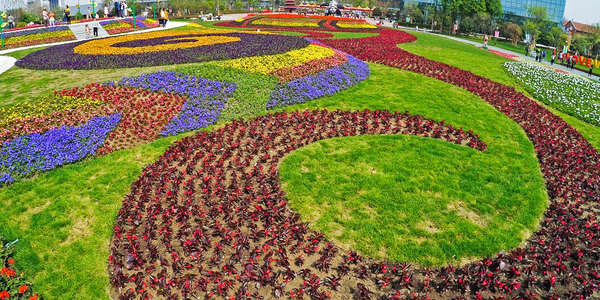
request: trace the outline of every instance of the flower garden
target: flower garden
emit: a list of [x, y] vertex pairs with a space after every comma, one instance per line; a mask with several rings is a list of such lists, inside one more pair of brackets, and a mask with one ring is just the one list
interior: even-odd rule
[[[108, 33], [110, 35], [118, 34], [127, 32], [131, 32], [136, 30], [140, 30], [157, 27], [159, 25], [158, 21], [144, 17], [136, 17], [135, 22], [133, 18], [129, 18], [117, 19], [101, 21], [100, 24]], [[135, 29], [133, 25], [134, 21], [136, 25]]]
[[4, 41], [6, 49], [16, 48], [28, 46], [53, 43], [66, 41], [75, 40], [75, 36], [68, 26], [56, 26], [52, 27], [48, 27], [26, 30], [15, 31], [4, 33]]
[[[13, 280], [12, 256], [1, 252], [0, 298], [80, 299], [594, 299], [600, 282], [598, 208], [599, 162], [595, 106], [598, 88], [588, 81], [470, 49], [489, 68], [497, 67], [504, 84], [459, 67], [461, 62], [445, 63], [400, 49], [397, 44], [427, 42], [428, 37], [385, 28], [373, 28], [351, 19], [253, 15], [226, 24], [228, 29], [187, 27], [182, 30], [160, 31], [67, 44], [39, 50], [19, 58], [16, 68], [0, 76], [0, 80], [23, 71], [91, 73], [103, 69], [141, 71], [127, 76], [108, 76], [51, 92], [38, 100], [0, 107], [0, 216], [0, 235], [21, 240], [14, 256], [34, 284]], [[374, 32], [376, 36], [330, 40], [332, 32]], [[584, 121], [550, 111], [536, 99]], [[309, 37], [282, 35], [282, 31], [303, 31]], [[231, 27], [263, 28], [261, 32], [237, 31]]]

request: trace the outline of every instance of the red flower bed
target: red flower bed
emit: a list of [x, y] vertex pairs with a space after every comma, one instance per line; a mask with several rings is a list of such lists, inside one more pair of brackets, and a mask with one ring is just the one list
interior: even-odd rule
[[517, 60], [518, 56], [516, 55], [509, 54], [504, 52], [493, 50], [488, 50], [488, 51], [503, 57], [513, 60]]
[[329, 16], [308, 15], [292, 14], [250, 14], [247, 16], [259, 16], [273, 18], [309, 18], [318, 19], [335, 20], [352, 21], [356, 22], [357, 20], [358, 19]]
[[279, 77], [279, 82], [284, 82], [299, 78], [320, 72], [328, 69], [333, 67], [342, 65], [348, 61], [346, 54], [338, 50], [334, 49], [335, 55], [319, 59], [312, 60], [300, 65], [279, 69], [272, 73], [270, 73]]
[[121, 299], [136, 299], [154, 296], [179, 298], [228, 299], [259, 299], [260, 295], [268, 299], [275, 297], [329, 299], [332, 293], [340, 293], [342, 299], [351, 299], [356, 282], [375, 288], [368, 280], [377, 278], [385, 267], [365, 265], [356, 253], [344, 253], [323, 238], [322, 234], [310, 230], [286, 204], [285, 193], [280, 190], [277, 166], [286, 154], [310, 143], [329, 138], [370, 134], [404, 134], [436, 138], [481, 150], [487, 147], [475, 134], [418, 116], [377, 111], [352, 112], [324, 111], [284, 112], [260, 116], [247, 121], [236, 121], [212, 132], [202, 132], [181, 141], [167, 150], [159, 160], [146, 168], [124, 201], [115, 223], [110, 255], [111, 283]]
[[504, 295], [513, 298], [528, 299], [538, 295], [546, 299], [586, 299], [593, 296], [600, 282], [600, 254], [597, 250], [600, 245], [598, 220], [595, 214], [598, 210], [600, 157], [596, 149], [571, 126], [563, 120], [513, 88], [495, 82], [491, 80], [454, 67], [418, 56], [398, 48], [397, 44], [411, 41], [415, 38], [401, 31], [383, 29], [378, 37], [348, 40], [323, 40], [323, 42], [361, 59], [419, 73], [463, 88], [480, 97], [511, 118], [522, 127], [534, 145], [546, 183], [551, 202], [539, 229], [527, 242], [527, 247], [516, 249], [492, 259], [486, 259], [476, 264], [470, 264], [460, 269], [447, 268], [440, 271], [444, 277], [433, 281], [436, 285], [425, 286], [425, 281], [415, 290], [457, 291], [479, 296]]
[[96, 83], [92, 83], [83, 88], [74, 88], [57, 92], [57, 94], [65, 96], [98, 100], [108, 103], [110, 107], [123, 114], [122, 118], [117, 127], [108, 137], [103, 147], [98, 150], [99, 155], [123, 148], [128, 148], [153, 141], [158, 138], [160, 132], [181, 109], [182, 105], [187, 101], [187, 97], [179, 95], [118, 86], [119, 87], [108, 86]]

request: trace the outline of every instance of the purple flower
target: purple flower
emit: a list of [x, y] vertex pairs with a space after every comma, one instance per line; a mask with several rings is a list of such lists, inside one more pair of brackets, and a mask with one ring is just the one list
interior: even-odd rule
[[272, 108], [283, 107], [305, 102], [329, 95], [333, 95], [341, 90], [346, 89], [357, 84], [367, 78], [370, 74], [370, 70], [367, 64], [359, 60], [352, 56], [348, 55], [348, 62], [343, 65], [326, 70], [319, 73], [303, 77], [284, 84], [277, 85], [271, 93], [271, 96], [267, 104], [267, 108]]
[[[180, 112], [162, 130], [161, 135], [175, 135], [180, 133], [203, 128], [215, 123], [218, 119], [220, 112], [224, 107], [228, 97], [232, 95], [236, 88], [236, 84], [225, 83], [174, 72], [161, 71], [156, 73], [145, 74], [135, 77], [125, 77], [116, 84], [125, 86], [134, 87], [155, 91], [159, 91], [176, 94], [186, 95], [189, 99], [183, 106]], [[112, 82], [107, 85], [113, 85], [116, 83]]]
[[80, 160], [89, 155], [94, 155], [96, 150], [102, 145], [110, 132], [114, 129], [121, 118], [121, 114], [115, 114], [105, 117], [95, 117], [86, 123], [77, 127], [65, 126], [49, 130], [43, 133], [37, 133], [20, 136], [4, 144], [0, 150], [0, 186], [4, 185], [13, 181], [17, 178], [25, 177], [34, 172], [50, 170], [62, 165]]

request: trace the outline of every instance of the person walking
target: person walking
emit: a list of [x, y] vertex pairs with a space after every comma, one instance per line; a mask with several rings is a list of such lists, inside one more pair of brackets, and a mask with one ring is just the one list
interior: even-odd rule
[[556, 56], [554, 53], [551, 57], [551, 65], [553, 65], [555, 61], [556, 57]]
[[593, 73], [594, 65], [595, 64], [590, 64], [588, 75], [588, 77], [591, 77]]
[[49, 23], [49, 16], [48, 12], [46, 8], [44, 8], [42, 12], [42, 14], [44, 22], [45, 27], [48, 27]]
[[116, 1], [114, 4], [115, 10], [115, 18], [120, 17], [120, 2]]
[[7, 18], [8, 24], [8, 29], [11, 29], [15, 28], [14, 23], [14, 18], [10, 13]]
[[128, 9], [128, 7], [126, 2], [124, 0], [121, 4], [121, 9], [123, 13], [123, 17], [127, 17], [128, 15], [127, 7]]
[[104, 15], [105, 19], [107, 16], [108, 18], [110, 13], [108, 7], [105, 3], [104, 8]]
[[71, 24], [71, 14], [70, 9], [68, 5], [67, 4], [64, 11], [65, 19], [66, 17], [67, 24]]

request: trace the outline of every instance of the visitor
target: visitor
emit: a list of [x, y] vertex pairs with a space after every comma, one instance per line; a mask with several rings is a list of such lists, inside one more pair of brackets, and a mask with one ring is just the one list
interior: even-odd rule
[[90, 6], [89, 8], [88, 6], [87, 11], [86, 19], [92, 19], [92, 15], [90, 10]]
[[555, 61], [556, 57], [556, 56], [554, 53], [551, 57], [551, 65], [553, 65]]
[[91, 27], [90, 29], [89, 24], [86, 24], [84, 28], [86, 36], [86, 39], [89, 39], [91, 36]]
[[166, 24], [168, 20], [168, 15], [166, 9], [162, 9], [161, 11], [161, 15], [160, 16], [163, 21], [162, 24], [163, 27], [166, 27]]
[[590, 64], [589, 70], [588, 77], [591, 77], [593, 73], [594, 65], [592, 64]]
[[546, 52], [545, 49], [542, 53], [542, 57], [540, 61], [540, 63], [543, 59], [544, 61], [546, 56]]
[[92, 24], [93, 28], [93, 36], [95, 37], [99, 37], [99, 33], [98, 35], [99, 29], [99, 24], [97, 20], [94, 20]]
[[48, 27], [49, 23], [49, 16], [48, 12], [46, 8], [44, 8], [42, 12], [44, 23], [45, 27]]
[[110, 16], [110, 13], [107, 5], [105, 3], [104, 8], [104, 16], [105, 18]]
[[14, 23], [14, 18], [10, 13], [7, 18], [8, 24], [8, 29], [11, 29], [15, 28]]
[[540, 53], [538, 49], [533, 50], [535, 51], [535, 58], [536, 62], [539, 61]]
[[489, 39], [488, 35], [486, 33], [484, 36], [484, 40], [483, 47], [486, 48], [487, 48], [488, 39]]
[[64, 11], [64, 15], [67, 22], [67, 24], [71, 24], [71, 14], [70, 9], [68, 5], [67, 4]]
[[127, 17], [128, 15], [127, 6], [126, 2], [121, 2], [121, 9], [123, 16], [123, 17]]
[[114, 3], [115, 9], [115, 18], [120, 17], [120, 1], [119, 3], [118, 1]]
[[49, 14], [49, 19], [50, 27], [54, 27], [55, 25], [55, 13], [52, 11], [50, 11]]
[[526, 50], [526, 54], [524, 55], [529, 56], [530, 49], [528, 44], [525, 49]]

